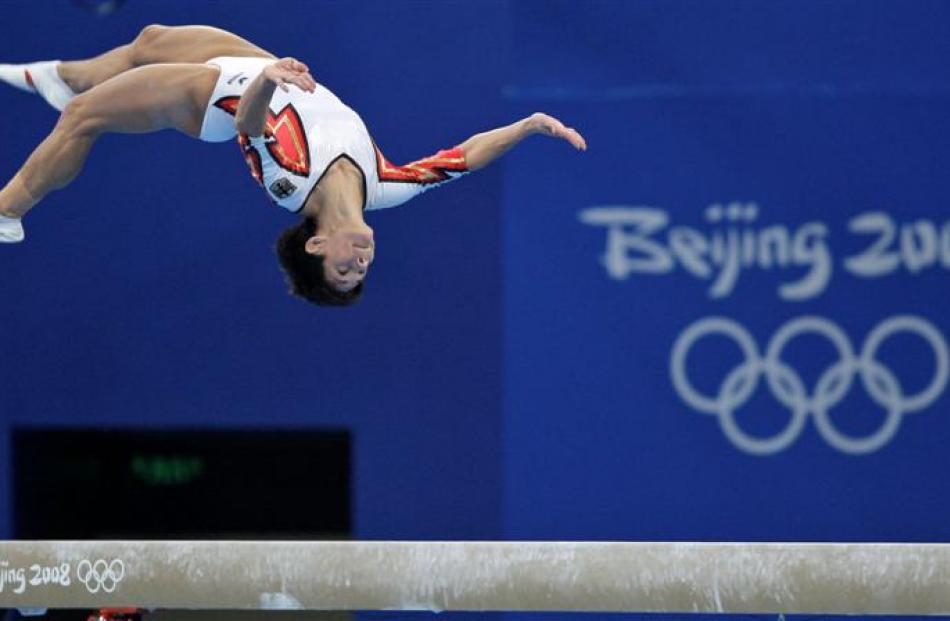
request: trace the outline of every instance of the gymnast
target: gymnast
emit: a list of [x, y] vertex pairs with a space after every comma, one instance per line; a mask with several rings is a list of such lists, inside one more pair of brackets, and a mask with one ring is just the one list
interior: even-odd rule
[[403, 166], [394, 166], [384, 157], [358, 115], [312, 77], [306, 64], [292, 58], [279, 58], [232, 33], [206, 26], [169, 27], [154, 25], [145, 27], [133, 42], [94, 58], [75, 62], [49, 61], [18, 65], [0, 65], [0, 80], [38, 95], [62, 113], [53, 131], [36, 149], [0, 193], [0, 243], [23, 241], [22, 217], [51, 191], [64, 187], [77, 176], [95, 140], [104, 133], [146, 133], [171, 128], [204, 141], [219, 142], [237, 137], [252, 175], [274, 203], [304, 218], [281, 234], [277, 244], [279, 258], [294, 294], [317, 304], [347, 305], [359, 298], [375, 247], [372, 229], [365, 223], [363, 211], [396, 206], [428, 189], [484, 167], [532, 133], [564, 139], [580, 151], [587, 148], [582, 135], [550, 116], [539, 112], [510, 125], [475, 135], [457, 146]]

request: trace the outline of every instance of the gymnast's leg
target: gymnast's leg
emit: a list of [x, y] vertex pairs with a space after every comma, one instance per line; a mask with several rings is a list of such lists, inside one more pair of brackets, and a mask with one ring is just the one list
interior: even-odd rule
[[51, 134], [37, 147], [14, 177], [0, 192], [0, 242], [21, 242], [23, 235], [19, 220], [49, 192], [66, 186], [78, 175], [93, 144], [103, 133], [146, 133], [172, 128], [194, 137], [199, 135], [207, 103], [213, 91], [219, 70], [212, 66], [200, 64], [157, 64], [138, 68], [124, 72], [73, 98], [68, 104]]
[[134, 68], [152, 64], [169, 63], [201, 63], [218, 56], [259, 56], [277, 59], [273, 55], [250, 42], [230, 32], [207, 26], [186, 26], [174, 27], [151, 25], [145, 27], [133, 42], [116, 48], [92, 59], [66, 62], [50, 61], [18, 65], [0, 65], [0, 79], [23, 90], [39, 94], [56, 109], [62, 110], [71, 99], [115, 76]]

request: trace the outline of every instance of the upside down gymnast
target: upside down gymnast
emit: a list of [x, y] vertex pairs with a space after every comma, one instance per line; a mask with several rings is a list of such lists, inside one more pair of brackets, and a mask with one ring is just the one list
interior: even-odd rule
[[510, 125], [475, 135], [455, 147], [403, 166], [394, 166], [382, 155], [359, 116], [311, 76], [307, 66], [294, 58], [279, 58], [236, 35], [208, 26], [165, 27], [156, 25], [145, 27], [134, 41], [95, 58], [73, 62], [48, 61], [19, 65], [0, 65], [0, 80], [38, 95], [63, 113], [53, 130], [0, 193], [0, 242], [23, 241], [22, 217], [50, 192], [65, 186], [77, 176], [95, 140], [104, 133], [146, 133], [172, 128], [203, 141], [216, 142], [237, 138], [251, 172], [273, 202], [304, 219], [282, 233], [276, 246], [293, 293], [316, 304], [347, 305], [359, 298], [375, 247], [372, 229], [364, 222], [364, 211], [399, 205], [428, 189], [485, 166], [532, 133], [564, 139], [579, 150], [587, 149], [583, 136], [549, 115], [538, 113]]

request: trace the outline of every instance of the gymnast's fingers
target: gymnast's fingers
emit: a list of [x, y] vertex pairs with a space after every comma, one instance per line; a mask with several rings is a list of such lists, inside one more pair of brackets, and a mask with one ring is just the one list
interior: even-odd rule
[[301, 79], [304, 85], [303, 88], [309, 92], [313, 92], [316, 87], [316, 82], [314, 78], [307, 72], [301, 75]]
[[562, 136], [576, 148], [583, 151], [587, 151], [587, 144], [582, 135], [573, 128], [565, 128], [563, 131]]
[[290, 78], [291, 83], [292, 83], [302, 90], [309, 92], [313, 92], [315, 85], [312, 79], [308, 79], [308, 76], [304, 75], [298, 75]]

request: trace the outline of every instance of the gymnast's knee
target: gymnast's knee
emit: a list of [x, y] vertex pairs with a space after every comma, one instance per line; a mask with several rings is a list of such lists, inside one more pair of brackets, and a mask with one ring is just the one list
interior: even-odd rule
[[87, 95], [81, 94], [69, 101], [62, 112], [56, 129], [72, 137], [93, 137], [102, 132], [102, 121], [90, 108]]
[[156, 24], [151, 24], [144, 27], [133, 42], [131, 48], [132, 63], [137, 66], [150, 63], [152, 58], [155, 56], [154, 49], [163, 35], [172, 29], [172, 27]]

